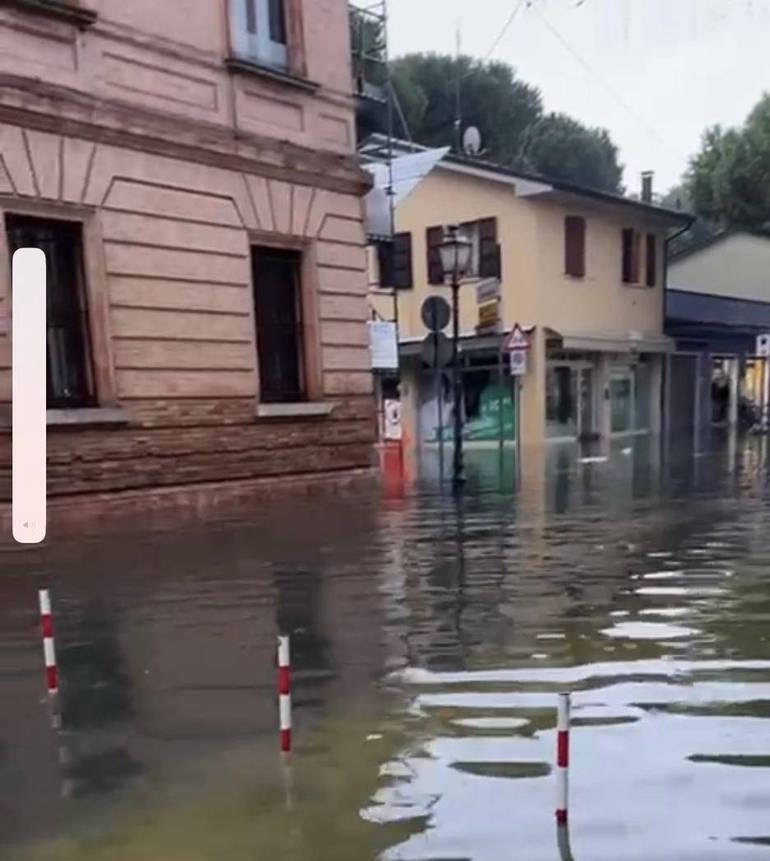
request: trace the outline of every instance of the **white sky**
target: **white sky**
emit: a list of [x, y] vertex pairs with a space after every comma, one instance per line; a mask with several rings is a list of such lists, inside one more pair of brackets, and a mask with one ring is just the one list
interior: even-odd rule
[[[642, 169], [656, 170], [655, 191], [665, 191], [680, 178], [690, 155], [697, 151], [703, 130], [712, 124], [739, 125], [764, 91], [770, 88], [770, 0], [522, 0], [521, 8], [491, 58], [508, 61], [523, 79], [541, 88], [545, 109], [567, 112], [584, 122], [609, 128], [626, 168], [625, 181], [629, 191], [637, 190]], [[461, 27], [462, 53], [486, 57], [506, 20], [521, 0], [389, 0], [391, 56], [416, 51], [455, 52], [457, 26]], [[544, 18], [585, 63], [581, 63], [545, 24]]]

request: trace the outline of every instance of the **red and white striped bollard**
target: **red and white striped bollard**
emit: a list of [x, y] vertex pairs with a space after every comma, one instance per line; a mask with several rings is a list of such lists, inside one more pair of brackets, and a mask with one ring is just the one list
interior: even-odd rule
[[568, 817], [568, 788], [569, 766], [569, 737], [570, 715], [570, 693], [560, 693], [558, 697], [557, 726], [557, 786], [556, 819], [558, 824], [566, 824]]
[[52, 696], [58, 695], [58, 670], [56, 660], [53, 625], [51, 609], [50, 595], [48, 589], [39, 589], [39, 600], [46, 672], [48, 693]]
[[279, 698], [280, 744], [282, 752], [287, 753], [291, 751], [291, 730], [292, 726], [290, 682], [290, 641], [289, 636], [282, 635], [278, 636], [278, 688]]

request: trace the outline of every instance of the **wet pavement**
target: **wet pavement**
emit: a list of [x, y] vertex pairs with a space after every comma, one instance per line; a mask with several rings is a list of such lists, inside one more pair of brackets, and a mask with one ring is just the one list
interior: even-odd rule
[[[470, 455], [468, 493], [458, 506], [428, 478], [419, 493], [384, 501], [373, 493], [345, 499], [277, 503], [212, 523], [85, 538], [56, 538], [37, 551], [0, 546], [0, 857], [14, 861], [197, 861], [205, 859], [406, 859], [440, 861], [558, 858], [554, 802], [556, 692], [573, 691], [571, 841], [575, 859], [749, 859], [770, 856], [770, 525], [765, 441], [752, 439], [699, 455], [671, 450], [662, 458], [644, 441], [616, 447], [607, 462], [580, 462], [579, 451], [561, 447], [516, 468], [508, 452], [502, 470], [495, 451]], [[278, 756], [274, 640], [278, 628], [292, 633], [296, 739], [290, 764]], [[37, 588], [51, 588], [62, 682], [62, 730], [51, 729], [38, 624]]]

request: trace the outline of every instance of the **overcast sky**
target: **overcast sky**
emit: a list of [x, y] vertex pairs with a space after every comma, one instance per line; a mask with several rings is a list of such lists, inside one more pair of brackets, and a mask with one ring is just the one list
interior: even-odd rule
[[637, 190], [641, 170], [656, 171], [656, 190], [665, 191], [679, 179], [706, 126], [739, 124], [770, 84], [770, 0], [390, 0], [390, 49], [393, 56], [414, 51], [454, 52], [458, 25], [461, 29], [462, 52], [481, 57], [487, 56], [510, 14], [520, 6], [513, 21], [491, 57], [511, 63], [523, 79], [540, 87], [546, 110], [564, 111], [587, 123], [607, 127], [620, 148], [628, 190]]

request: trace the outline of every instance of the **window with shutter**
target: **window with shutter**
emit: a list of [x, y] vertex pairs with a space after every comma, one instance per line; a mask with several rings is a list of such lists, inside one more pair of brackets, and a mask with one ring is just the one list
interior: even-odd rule
[[657, 239], [654, 234], [648, 233], [646, 237], [646, 285], [649, 287], [655, 287], [657, 282]]
[[582, 279], [585, 275], [585, 243], [586, 225], [584, 217], [568, 216], [565, 219], [565, 271], [568, 276]]
[[493, 217], [478, 221], [479, 252], [478, 276], [482, 278], [501, 278], [501, 260], [500, 247], [497, 241], [497, 219]]
[[444, 274], [441, 259], [440, 248], [444, 238], [444, 228], [440, 226], [428, 228], [426, 232], [427, 258], [428, 282], [433, 285], [444, 284]]
[[413, 287], [412, 241], [412, 235], [408, 232], [403, 232], [395, 235], [393, 245], [393, 286], [398, 289], [409, 289]]
[[639, 275], [640, 263], [639, 256], [640, 236], [638, 232], [631, 228], [625, 228], [622, 232], [622, 279], [624, 283], [635, 284], [639, 284]]

